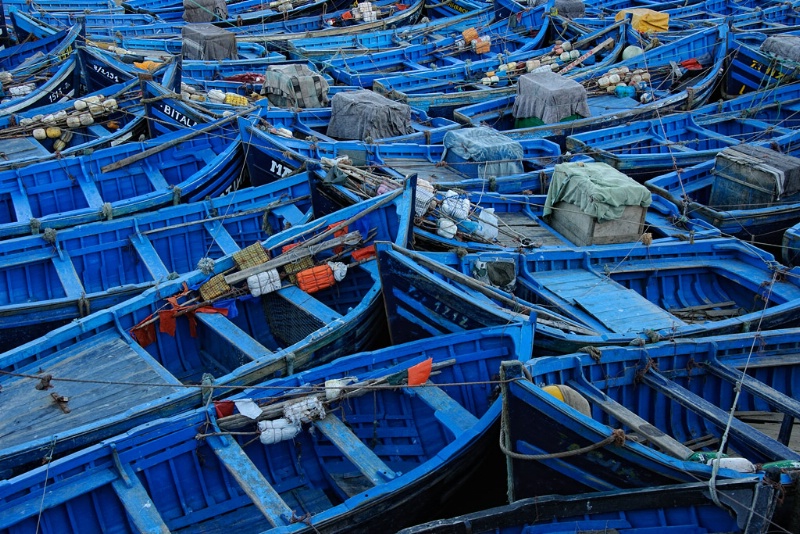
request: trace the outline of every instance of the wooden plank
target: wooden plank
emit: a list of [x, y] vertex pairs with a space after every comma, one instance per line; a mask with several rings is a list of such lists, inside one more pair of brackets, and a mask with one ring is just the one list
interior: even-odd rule
[[112, 481], [112, 486], [139, 532], [151, 534], [169, 533], [170, 530], [160, 515], [155, 505], [138, 478], [133, 472], [130, 465], [121, 466], [122, 477]]
[[100, 168], [102, 173], [106, 173], [123, 167], [145, 158], [200, 135], [211, 131], [226, 123], [236, 121], [239, 116], [243, 116], [253, 111], [251, 106], [235, 114], [213, 122], [200, 128], [192, 130], [186, 134], [175, 138], [168, 142], [162, 143], [133, 155]]
[[320, 301], [313, 296], [303, 291], [296, 286], [292, 285], [281, 288], [278, 292], [279, 295], [287, 300], [296, 304], [306, 312], [315, 317], [325, 324], [327, 324], [335, 320], [343, 318], [343, 316]]
[[75, 269], [74, 265], [69, 258], [68, 254], [64, 251], [61, 251], [52, 257], [52, 261], [57, 274], [67, 297], [69, 298], [78, 299], [85, 295], [85, 289]]
[[396, 477], [396, 473], [390, 468], [370, 449], [340, 420], [332, 414], [328, 414], [325, 418], [314, 422], [314, 426], [335, 445], [344, 456], [348, 458], [359, 471], [376, 486]]
[[153, 186], [153, 190], [159, 191], [164, 190], [169, 188], [169, 184], [163, 174], [158, 170], [145, 165], [146, 166], [142, 166], [142, 170], [143, 174], [147, 177]]
[[[695, 412], [701, 417], [710, 421], [720, 428], [726, 428], [730, 415], [725, 411], [701, 397], [679, 386], [651, 368], [641, 376], [644, 383], [681, 405], [688, 410]], [[791, 460], [800, 460], [799, 454], [776, 440], [755, 431], [740, 420], [732, 418], [729, 433], [768, 458]]]
[[435, 410], [435, 417], [446, 426], [457, 436], [475, 427], [479, 419], [456, 401], [440, 388], [431, 382], [425, 384], [417, 387], [408, 387], [403, 389], [407, 394], [417, 396], [429, 406]]
[[273, 527], [290, 525], [293, 511], [280, 496], [256, 467], [234, 439], [230, 435], [208, 436], [207, 442], [222, 463], [259, 510]]
[[700, 364], [707, 372], [731, 384], [740, 384], [744, 390], [755, 397], [763, 400], [771, 406], [779, 410], [784, 414], [790, 415], [796, 418], [800, 418], [800, 401], [795, 399], [736, 369], [731, 368], [722, 364], [716, 357], [712, 357]]
[[294, 204], [285, 204], [274, 207], [271, 211], [293, 225], [301, 224], [307, 222], [307, 216]]
[[229, 255], [240, 251], [242, 249], [226, 229], [220, 220], [212, 220], [203, 223], [205, 229], [222, 251], [224, 255]]
[[610, 279], [584, 269], [571, 269], [563, 271], [533, 272], [531, 277], [546, 289], [552, 292], [559, 297], [578, 306], [613, 332], [618, 333], [638, 332], [646, 328], [658, 330], [687, 324], [662, 308], [654, 304], [635, 291], [627, 288]]
[[243, 354], [254, 361], [274, 353], [262, 345], [224, 316], [218, 313], [197, 313], [195, 316], [201, 323], [210, 328], [221, 337]]
[[[143, 358], [115, 332], [106, 332], [80, 342], [47, 361], [35, 363], [23, 369], [23, 372], [38, 372], [39, 368], [55, 377], [52, 383], [54, 390], [35, 390], [36, 380], [25, 378], [11, 379], [3, 383], [3, 407], [13, 413], [24, 413], [25, 417], [0, 419], [0, 439], [7, 448], [47, 435], [63, 433], [75, 428], [117, 416], [132, 408], [184, 390], [162, 376], [167, 373], [162, 367]], [[78, 379], [118, 381], [135, 383], [141, 385], [121, 387], [115, 384], [58, 381], [59, 376]], [[69, 398], [70, 414], [63, 414], [49, 395], [53, 391]]]
[[153, 280], [157, 280], [166, 279], [170, 273], [152, 244], [147, 237], [139, 233], [132, 235], [130, 239], [137, 253], [144, 263]]
[[691, 449], [660, 430], [638, 415], [608, 396], [589, 382], [582, 375], [576, 380], [571, 380], [566, 383], [585, 397], [593, 404], [631, 429], [639, 435], [645, 438], [666, 454], [682, 460], [688, 459], [693, 453]]

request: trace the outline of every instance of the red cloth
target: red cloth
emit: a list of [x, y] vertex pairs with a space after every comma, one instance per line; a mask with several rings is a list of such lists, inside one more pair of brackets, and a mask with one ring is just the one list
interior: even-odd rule
[[432, 370], [432, 358], [428, 358], [428, 359], [418, 364], [413, 366], [408, 369], [408, 386], [414, 386], [424, 384], [428, 379]]

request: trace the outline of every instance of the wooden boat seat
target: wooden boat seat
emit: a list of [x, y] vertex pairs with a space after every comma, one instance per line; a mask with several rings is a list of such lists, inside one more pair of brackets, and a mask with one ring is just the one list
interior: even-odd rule
[[239, 353], [251, 361], [256, 361], [265, 356], [273, 354], [273, 352], [261, 344], [224, 316], [218, 313], [198, 313], [194, 315], [200, 323], [209, 328], [213, 329], [216, 334], [226, 341]]
[[283, 287], [277, 292], [284, 298], [301, 306], [303, 310], [318, 319], [325, 325], [335, 320], [342, 318], [342, 315], [337, 312], [309, 294], [303, 291], [296, 286], [292, 285]]
[[81, 168], [84, 172], [83, 176], [86, 178], [76, 180], [86, 200], [87, 206], [100, 209], [103, 205], [105, 201], [100, 193], [96, 182], [90, 178], [94, 174], [88, 169], [86, 167], [84, 159], [80, 159], [80, 164]]
[[[715, 424], [721, 429], [725, 428], [728, 422], [729, 413], [701, 397], [672, 382], [659, 372], [651, 368], [641, 376], [644, 383], [691, 411], [698, 413], [704, 418]], [[768, 458], [787, 460], [800, 460], [800, 454], [774, 439], [753, 431], [749, 426], [734, 417], [731, 421], [730, 434], [748, 445]]]
[[619, 333], [640, 332], [646, 329], [661, 330], [685, 325], [685, 323], [662, 308], [651, 302], [635, 291], [628, 289], [611, 279], [584, 269], [570, 269], [531, 273], [531, 278], [547, 291], [581, 309], [612, 332]]
[[731, 384], [737, 384], [741, 383], [741, 387], [748, 393], [764, 401], [769, 405], [783, 413], [786, 419], [779, 440], [786, 445], [789, 441], [792, 423], [795, 418], [800, 419], [800, 401], [791, 397], [736, 369], [724, 365], [713, 355], [712, 357], [700, 364], [707, 372]]
[[150, 274], [154, 280], [166, 279], [170, 274], [169, 270], [164, 264], [160, 256], [157, 252], [148, 238], [140, 233], [131, 236], [131, 243]]
[[118, 464], [120, 477], [116, 479], [111, 483], [114, 490], [137, 529], [142, 532], [170, 532], [168, 528], [138, 477], [135, 474], [129, 464]]
[[159, 170], [152, 167], [148, 165], [142, 165], [142, 172], [148, 179], [151, 183], [154, 190], [158, 191], [163, 190], [169, 188], [169, 184], [163, 174]]
[[106, 128], [102, 125], [97, 123], [93, 123], [87, 127], [88, 132], [90, 135], [99, 139], [103, 139], [111, 137], [113, 134]]
[[395, 478], [397, 474], [388, 466], [347, 427], [342, 421], [332, 414], [328, 414], [324, 419], [318, 420], [313, 423], [318, 430], [337, 447], [340, 452], [375, 486], [382, 484]]
[[203, 223], [205, 229], [225, 255], [232, 254], [240, 251], [242, 249], [225, 228], [220, 220], [214, 220]]
[[[109, 330], [85, 339], [60, 352], [42, 371], [56, 377], [84, 378], [95, 380], [121, 381], [142, 384], [133, 387], [99, 383], [67, 382], [54, 382], [55, 389], [35, 390], [36, 381], [28, 378], [14, 378], [3, 382], [3, 406], [7, 413], [16, 415], [0, 419], [0, 442], [4, 448], [20, 445], [44, 435], [56, 435], [63, 431], [123, 413], [131, 408], [183, 390], [178, 387], [165, 387], [179, 382], [146, 352], [135, 343], [129, 344], [115, 331]], [[64, 414], [51, 396], [53, 392], [68, 399], [69, 414]], [[41, 363], [35, 362], [18, 370], [22, 373], [38, 374]]]
[[650, 442], [663, 452], [681, 460], [686, 460], [692, 455], [694, 451], [660, 430], [638, 415], [613, 399], [589, 382], [581, 373], [577, 380], [568, 380], [567, 384], [589, 400], [594, 405]]
[[306, 214], [301, 211], [295, 204], [284, 204], [286, 205], [277, 206], [271, 209], [272, 212], [292, 225], [300, 224], [306, 221]]
[[409, 395], [418, 397], [430, 407], [435, 410], [434, 415], [441, 422], [457, 436], [467, 431], [472, 428], [477, 424], [478, 420], [475, 416], [436, 385], [428, 381], [425, 385], [417, 387], [410, 387], [404, 388], [404, 392]]
[[20, 182], [18, 190], [14, 190], [10, 192], [11, 201], [13, 205], [15, 218], [14, 220], [18, 222], [28, 222], [34, 217], [29, 199], [25, 193], [23, 193], [24, 189]]
[[80, 299], [86, 292], [81, 280], [76, 272], [74, 264], [70, 261], [67, 253], [62, 251], [62, 253], [53, 256], [52, 261], [67, 298]]
[[280, 496], [278, 492], [273, 488], [244, 452], [236, 441], [229, 435], [211, 436], [207, 438], [207, 442], [221, 462], [273, 527], [290, 525], [293, 511]]
[[15, 137], [0, 140], [0, 158], [9, 161], [32, 158], [42, 158], [50, 156], [50, 152], [40, 143], [31, 137]]

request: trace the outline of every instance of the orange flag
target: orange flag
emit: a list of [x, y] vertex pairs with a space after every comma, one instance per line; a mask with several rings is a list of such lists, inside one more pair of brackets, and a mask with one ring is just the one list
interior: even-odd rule
[[418, 364], [413, 366], [408, 369], [408, 386], [414, 386], [424, 384], [429, 378], [432, 368], [432, 358], [428, 358], [428, 359]]

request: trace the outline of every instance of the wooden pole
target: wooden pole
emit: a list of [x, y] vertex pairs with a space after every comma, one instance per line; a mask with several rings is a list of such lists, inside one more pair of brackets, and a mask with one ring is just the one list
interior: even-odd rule
[[208, 132], [222, 125], [237, 119], [253, 111], [254, 107], [249, 107], [237, 113], [214, 122], [176, 138], [168, 142], [157, 145], [142, 152], [122, 159], [101, 168], [102, 173], [113, 171], [133, 163], [200, 135]]

